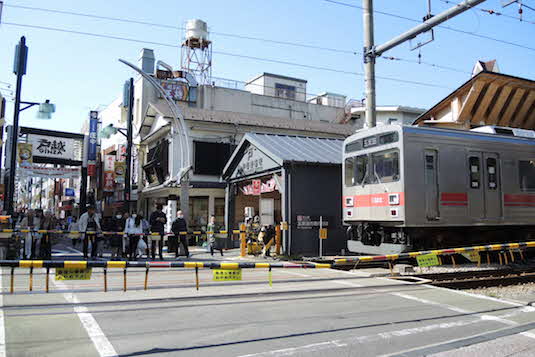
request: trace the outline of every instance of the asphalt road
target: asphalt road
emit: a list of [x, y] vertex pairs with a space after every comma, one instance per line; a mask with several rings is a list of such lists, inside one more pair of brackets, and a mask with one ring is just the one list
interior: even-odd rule
[[[1, 344], [3, 337], [0, 331], [0, 346], [5, 348], [8, 356], [248, 356], [373, 356], [387, 354], [453, 356], [464, 348], [480, 348], [486, 357], [503, 350], [488, 347], [489, 342], [506, 341], [501, 345], [506, 351], [523, 350], [526, 356], [535, 354], [535, 308], [467, 295], [412, 283], [382, 278], [367, 278], [357, 274], [328, 270], [273, 270], [273, 287], [268, 285], [268, 272], [264, 270], [243, 270], [243, 281], [227, 282], [214, 282], [210, 270], [200, 270], [200, 290], [195, 290], [195, 276], [192, 270], [150, 270], [148, 281], [148, 290], [144, 290], [145, 269], [129, 270], [127, 274], [127, 292], [123, 292], [123, 270], [108, 271], [108, 293], [103, 292], [103, 272], [95, 268], [89, 281], [55, 281], [51, 273], [50, 293], [44, 293], [45, 274], [43, 269], [34, 269], [33, 291], [28, 293], [29, 281], [28, 270], [16, 269], [15, 294], [9, 294], [10, 272], [5, 268], [2, 272], [3, 304], [1, 321], [5, 327], [5, 346]], [[465, 339], [480, 335], [469, 342]]]

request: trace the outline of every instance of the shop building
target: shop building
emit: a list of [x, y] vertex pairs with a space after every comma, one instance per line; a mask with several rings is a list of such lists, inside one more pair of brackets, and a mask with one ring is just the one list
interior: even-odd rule
[[245, 221], [247, 216], [258, 216], [261, 225], [287, 225], [288, 229], [283, 231], [282, 241], [283, 253], [290, 256], [318, 256], [320, 247], [319, 232], [320, 225], [327, 229], [328, 235], [322, 242], [322, 255], [339, 254], [346, 244], [346, 240], [341, 218], [342, 158], [343, 140], [330, 138], [254, 133], [249, 133], [244, 136], [224, 168], [222, 176], [226, 183], [226, 223], [229, 230], [236, 229]]

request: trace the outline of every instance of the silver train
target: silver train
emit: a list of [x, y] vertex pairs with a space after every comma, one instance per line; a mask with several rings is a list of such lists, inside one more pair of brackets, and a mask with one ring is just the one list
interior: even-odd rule
[[423, 127], [387, 125], [360, 131], [346, 139], [344, 145], [343, 186], [343, 219], [348, 228], [348, 251], [369, 254], [394, 254], [410, 250], [472, 245], [482, 243], [531, 239], [535, 234], [535, 131], [500, 127], [481, 127], [469, 131]]

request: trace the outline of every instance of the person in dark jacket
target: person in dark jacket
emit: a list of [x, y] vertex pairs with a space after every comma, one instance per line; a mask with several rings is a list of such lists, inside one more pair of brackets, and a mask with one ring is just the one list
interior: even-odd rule
[[151, 247], [152, 259], [155, 259], [156, 245], [158, 245], [159, 258], [163, 260], [163, 244], [165, 229], [165, 225], [167, 222], [166, 214], [163, 211], [163, 206], [160, 204], [158, 204], [155, 211], [151, 214], [149, 221], [151, 228], [150, 228], [152, 233], [156, 233], [160, 234], [159, 241], [157, 236], [151, 236]]
[[177, 218], [172, 224], [171, 231], [173, 232], [175, 241], [177, 242], [174, 247], [175, 257], [178, 258], [178, 254], [179, 246], [178, 241], [183, 245], [185, 254], [188, 259], [190, 257], [189, 253], [187, 239], [187, 234], [180, 234], [188, 231], [187, 223], [185, 219], [181, 210], [177, 211]]

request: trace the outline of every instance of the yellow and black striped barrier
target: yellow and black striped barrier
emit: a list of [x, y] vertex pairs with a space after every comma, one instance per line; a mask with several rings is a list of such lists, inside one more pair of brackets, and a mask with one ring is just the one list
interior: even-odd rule
[[376, 256], [359, 256], [348, 258], [335, 259], [334, 264], [337, 265], [362, 262], [383, 261], [393, 261], [401, 259], [415, 258], [419, 256], [431, 254], [439, 256], [444, 255], [450, 255], [474, 252], [506, 251], [518, 250], [522, 255], [522, 251], [528, 248], [535, 248], [535, 241], [530, 242], [508, 243], [475, 246], [467, 247], [442, 249], [423, 251], [411, 252], [396, 254]]
[[0, 260], [0, 267], [6, 267], [11, 268], [10, 279], [10, 293], [14, 294], [14, 282], [15, 276], [14, 272], [16, 268], [29, 268], [29, 291], [33, 291], [33, 274], [34, 268], [46, 268], [45, 292], [49, 293], [49, 277], [50, 269], [70, 269], [81, 272], [94, 268], [103, 268], [104, 286], [104, 291], [108, 291], [107, 272], [108, 269], [123, 269], [123, 291], [127, 291], [127, 268], [145, 268], [144, 290], [148, 290], [148, 280], [150, 268], [174, 268], [195, 269], [196, 290], [199, 290], [199, 269], [210, 269], [227, 271], [230, 270], [253, 269], [268, 269], [268, 277], [269, 285], [272, 286], [272, 269], [327, 269], [332, 268], [332, 264], [323, 264], [307, 262], [301, 263], [292, 263], [288, 262], [274, 263], [264, 262], [260, 263], [252, 262], [210, 262], [194, 261], [190, 262], [186, 261], [148, 261], [144, 262], [136, 261], [63, 261], [41, 260]]

